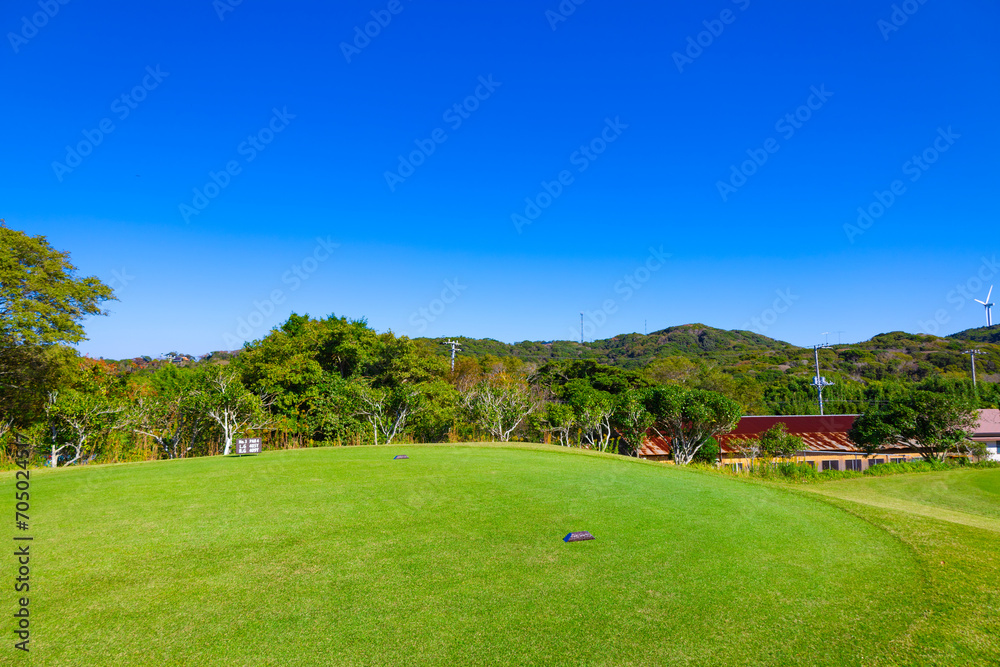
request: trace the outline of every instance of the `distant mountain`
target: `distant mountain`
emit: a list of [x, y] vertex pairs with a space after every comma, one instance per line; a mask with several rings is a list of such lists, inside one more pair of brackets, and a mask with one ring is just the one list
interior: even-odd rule
[[774, 351], [786, 353], [802, 349], [790, 344], [747, 331], [727, 331], [700, 324], [689, 324], [669, 328], [647, 334], [623, 334], [612, 338], [582, 343], [566, 341], [504, 343], [491, 339], [474, 339], [462, 337], [429, 339], [420, 337], [416, 342], [443, 355], [450, 354], [450, 347], [442, 344], [446, 339], [460, 342], [464, 354], [476, 357], [487, 355], [516, 357], [529, 362], [572, 359], [592, 359], [606, 364], [629, 368], [641, 368], [657, 358], [680, 356], [693, 359], [706, 358], [720, 361], [751, 352], [763, 354]]
[[[592, 359], [602, 363], [629, 369], [640, 369], [657, 359], [680, 357], [709, 364], [733, 375], [773, 372], [811, 377], [815, 373], [812, 347], [804, 348], [748, 331], [729, 331], [698, 324], [688, 324], [668, 328], [648, 334], [624, 334], [610, 338], [583, 343], [565, 341], [504, 343], [490, 339], [453, 338], [461, 343], [463, 355], [478, 357], [486, 355], [517, 357], [527, 362], [542, 363], [552, 360]], [[893, 332], [881, 334], [861, 343], [836, 345], [820, 351], [822, 374], [839, 374], [858, 380], [885, 379], [896, 377], [917, 380], [938, 374], [950, 374], [958, 377], [969, 373], [969, 356], [963, 353], [970, 341], [977, 342], [983, 354], [976, 359], [981, 380], [1000, 380], [1000, 332], [984, 329], [965, 332], [949, 337]], [[450, 355], [450, 346], [440, 344], [448, 338], [435, 339], [421, 338], [416, 343], [437, 354]]]

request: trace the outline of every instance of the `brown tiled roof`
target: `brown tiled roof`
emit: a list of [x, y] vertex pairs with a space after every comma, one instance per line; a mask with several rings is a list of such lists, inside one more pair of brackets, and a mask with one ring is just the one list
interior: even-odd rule
[[[744, 416], [734, 430], [717, 438], [723, 453], [734, 453], [738, 451], [734, 441], [756, 438], [773, 426], [779, 423], [784, 423], [789, 433], [803, 438], [804, 451], [829, 452], [859, 452], [860, 450], [848, 440], [847, 434], [858, 415], [830, 415], [824, 416], [802, 415], [788, 416]], [[640, 452], [641, 456], [665, 456], [669, 454], [669, 442], [651, 433]], [[885, 449], [905, 449], [900, 444]]]
[[[784, 422], [789, 433], [801, 437], [806, 451], [821, 452], [861, 452], [848, 438], [847, 434], [858, 415], [791, 415], [787, 416], [744, 416], [733, 431], [717, 438], [723, 453], [734, 453], [738, 451], [733, 440], [755, 438], [776, 424]], [[978, 425], [972, 439], [976, 441], [989, 441], [1000, 440], [1000, 409], [982, 409], [980, 413]], [[640, 452], [640, 456], [667, 456], [670, 452], [669, 441], [660, 438], [650, 431]], [[907, 450], [909, 446], [896, 444], [882, 449], [886, 450]]]

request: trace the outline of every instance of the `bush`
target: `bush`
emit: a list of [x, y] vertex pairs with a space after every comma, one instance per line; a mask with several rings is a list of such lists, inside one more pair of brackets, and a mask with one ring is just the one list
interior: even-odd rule
[[715, 438], [711, 438], [705, 442], [694, 457], [693, 462], [702, 463], [714, 464], [718, 459], [721, 449]]
[[957, 467], [958, 464], [936, 461], [929, 462], [924, 460], [915, 461], [900, 463], [884, 463], [867, 469], [861, 474], [872, 476], [888, 476], [898, 474], [916, 472], [928, 472], [951, 469]]

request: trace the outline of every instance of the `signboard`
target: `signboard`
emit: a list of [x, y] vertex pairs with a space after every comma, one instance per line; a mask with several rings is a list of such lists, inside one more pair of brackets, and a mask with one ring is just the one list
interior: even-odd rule
[[593, 540], [595, 539], [593, 535], [586, 531], [579, 532], [573, 532], [566, 535], [563, 542], [572, 542], [589, 540]]
[[403, 459], [408, 459], [410, 458], [406, 455], [398, 455], [394, 457], [394, 460]]
[[244, 439], [236, 439], [236, 449], [235, 453], [238, 455], [251, 454], [260, 454], [262, 451], [262, 442], [261, 438], [248, 438]]

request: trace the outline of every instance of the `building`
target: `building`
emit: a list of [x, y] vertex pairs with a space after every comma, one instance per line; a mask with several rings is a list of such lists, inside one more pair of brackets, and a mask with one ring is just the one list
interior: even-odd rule
[[[721, 448], [720, 463], [741, 469], [750, 463], [736, 444], [738, 440], [755, 439], [777, 423], [785, 423], [788, 433], [802, 438], [804, 447], [794, 460], [812, 465], [820, 470], [847, 470], [862, 471], [874, 465], [918, 460], [922, 457], [914, 448], [902, 445], [892, 445], [873, 457], [868, 457], [848, 439], [847, 434], [858, 415], [791, 415], [787, 416], [744, 416], [733, 431], [717, 438]], [[978, 442], [985, 442], [994, 460], [1000, 460], [1000, 410], [980, 410], [979, 426], [971, 439]], [[669, 460], [669, 443], [651, 434], [640, 451], [640, 456], [653, 460]]]
[[980, 416], [976, 431], [971, 439], [975, 442], [979, 442], [985, 444], [989, 453], [989, 459], [996, 461], [1000, 461], [1000, 410], [996, 409], [985, 409], [980, 411]]

